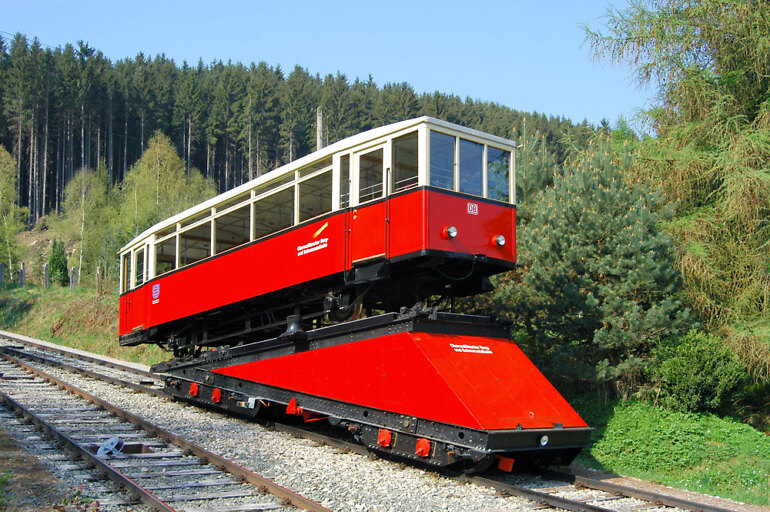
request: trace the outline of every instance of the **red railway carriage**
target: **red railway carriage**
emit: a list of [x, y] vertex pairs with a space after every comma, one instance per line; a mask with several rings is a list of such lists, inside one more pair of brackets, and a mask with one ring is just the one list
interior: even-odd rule
[[180, 214], [145, 231], [121, 251], [120, 343], [161, 343], [178, 347], [231, 343], [281, 322], [264, 313], [288, 304], [307, 318], [325, 311], [341, 319], [361, 307], [395, 310], [431, 296], [461, 297], [488, 289], [487, 276], [513, 268], [515, 262], [514, 149], [513, 142], [426, 117], [371, 130], [323, 149]]
[[154, 368], [165, 375], [168, 392], [179, 399], [240, 414], [289, 414], [311, 421], [321, 419], [342, 427], [372, 449], [437, 465], [457, 464], [485, 466], [497, 460], [504, 470], [522, 456], [545, 463], [568, 463], [588, 441], [591, 430], [508, 337], [508, 328], [483, 317], [438, 312], [437, 304], [490, 289], [489, 276], [514, 268], [516, 260], [514, 142], [425, 116], [382, 127], [351, 137], [278, 169], [150, 228], [121, 250], [120, 344], [156, 343], [174, 351], [175, 358]]

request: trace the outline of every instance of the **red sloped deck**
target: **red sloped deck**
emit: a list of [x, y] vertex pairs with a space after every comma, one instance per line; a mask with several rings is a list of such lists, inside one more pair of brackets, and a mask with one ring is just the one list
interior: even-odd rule
[[211, 371], [232, 377], [363, 406], [480, 430], [500, 430], [517, 428], [552, 428], [556, 422], [564, 428], [588, 426], [515, 344], [503, 339], [417, 332], [405, 332], [268, 359], [219, 368]]

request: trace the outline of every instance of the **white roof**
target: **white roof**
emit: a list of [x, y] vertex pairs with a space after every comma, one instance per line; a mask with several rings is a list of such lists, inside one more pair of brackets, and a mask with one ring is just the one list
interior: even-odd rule
[[163, 221], [152, 226], [134, 238], [120, 250], [122, 252], [135, 245], [138, 241], [147, 237], [155, 232], [171, 226], [197, 213], [202, 212], [265, 183], [272, 181], [282, 175], [328, 157], [334, 154], [359, 145], [371, 140], [379, 139], [424, 123], [432, 125], [436, 127], [459, 132], [505, 146], [517, 147], [514, 141], [469, 128], [428, 116], [423, 116], [368, 130], [344, 139], [277, 168], [243, 184], [187, 209]]

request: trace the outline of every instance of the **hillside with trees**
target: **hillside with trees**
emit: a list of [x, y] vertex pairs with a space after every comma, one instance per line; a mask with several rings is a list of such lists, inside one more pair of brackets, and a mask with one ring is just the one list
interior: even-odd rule
[[109, 186], [121, 184], [131, 166], [143, 156], [152, 137], [159, 131], [168, 137], [184, 162], [188, 175], [195, 167], [222, 192], [316, 150], [316, 110], [321, 105], [324, 113], [324, 146], [370, 128], [426, 114], [512, 139], [525, 130], [542, 133], [548, 146], [562, 160], [564, 156], [558, 141], [566, 135], [584, 143], [594, 130], [584, 122], [578, 126], [565, 119], [522, 113], [500, 105], [436, 92], [418, 95], [408, 83], [377, 85], [372, 77], [351, 80], [340, 72], [322, 77], [296, 65], [289, 73], [263, 62], [246, 64], [229, 62], [178, 64], [163, 55], [149, 57], [144, 55], [113, 61], [83, 41], [51, 49], [18, 33], [12, 40], [0, 40], [0, 144], [15, 158], [17, 181], [17, 205], [29, 209], [28, 225], [34, 225], [38, 218], [62, 210], [65, 189], [80, 169], [103, 169]]

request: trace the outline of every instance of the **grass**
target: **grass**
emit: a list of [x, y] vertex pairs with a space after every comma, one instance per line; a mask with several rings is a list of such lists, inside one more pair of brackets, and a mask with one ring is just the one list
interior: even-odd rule
[[0, 511], [8, 504], [7, 501], [6, 486], [8, 482], [12, 476], [8, 471], [4, 470], [0, 470]]
[[603, 405], [594, 399], [583, 397], [571, 402], [589, 424], [595, 428], [591, 447], [578, 457], [577, 462], [584, 465], [671, 486], [759, 505], [770, 505], [770, 436], [736, 420], [703, 413], [683, 413], [668, 411], [644, 402], [613, 402]]
[[0, 328], [6, 330], [68, 346], [126, 360], [148, 364], [153, 364], [170, 358], [169, 354], [162, 351], [157, 346], [145, 345], [137, 347], [121, 347], [118, 342], [118, 296], [114, 293], [106, 293], [99, 297], [95, 291], [87, 289], [72, 290], [53, 285], [48, 291], [43, 287], [29, 286], [24, 288], [13, 288], [0, 292]]

